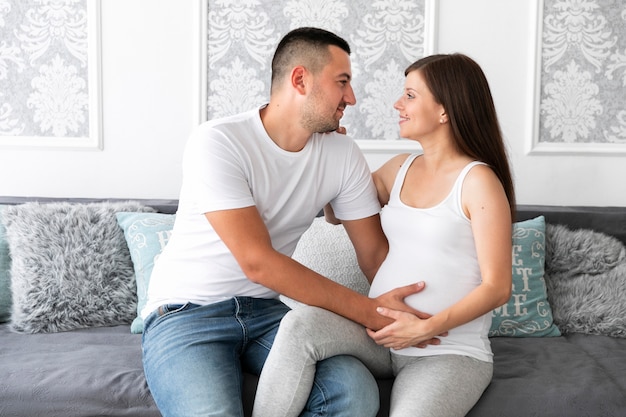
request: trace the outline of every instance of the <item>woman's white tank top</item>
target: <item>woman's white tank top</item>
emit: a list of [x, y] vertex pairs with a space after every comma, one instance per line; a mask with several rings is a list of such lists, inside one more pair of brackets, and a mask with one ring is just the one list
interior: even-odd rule
[[[400, 194], [408, 169], [419, 153], [409, 156], [400, 169], [391, 190], [389, 202], [381, 211], [381, 220], [384, 231], [389, 241], [389, 253], [374, 279], [369, 293], [370, 297], [376, 297], [392, 289], [424, 280], [426, 285], [424, 290], [406, 298], [407, 304], [420, 311], [434, 315], [459, 301], [482, 282], [470, 220], [463, 212], [461, 198], [463, 183], [468, 172], [475, 166], [484, 163], [476, 161], [469, 163], [460, 173], [447, 197], [437, 205], [425, 209], [408, 206], [401, 201]], [[491, 324], [491, 312], [450, 331], [447, 337], [441, 337], [441, 344], [420, 348], [411, 347], [393, 352], [400, 354], [414, 356], [425, 356], [445, 354], [455, 354], [464, 355], [491, 362], [493, 357], [488, 334]]]

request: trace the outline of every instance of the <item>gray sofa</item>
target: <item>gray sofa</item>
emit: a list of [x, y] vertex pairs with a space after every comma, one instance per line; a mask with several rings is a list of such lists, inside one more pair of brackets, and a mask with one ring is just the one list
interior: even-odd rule
[[[495, 357], [494, 379], [469, 416], [560, 416], [626, 416], [626, 317], [623, 313], [626, 297], [626, 266], [621, 275], [622, 264], [626, 265], [626, 252], [618, 247], [626, 241], [626, 208], [519, 206], [518, 221], [544, 216], [546, 223], [545, 260], [547, 295], [560, 336], [532, 337], [493, 336], [491, 340]], [[0, 416], [159, 416], [144, 379], [141, 362], [141, 335], [131, 332], [132, 316], [124, 322], [62, 331], [28, 333], [12, 331], [10, 321], [0, 325]], [[582, 243], [572, 238], [575, 228], [605, 233], [615, 237], [609, 255], [597, 252], [603, 248], [604, 234], [585, 235]], [[243, 389], [245, 414], [250, 415], [257, 378], [246, 373]], [[175, 214], [177, 201], [172, 200], [138, 200], [160, 213]], [[381, 399], [380, 416], [387, 416], [392, 380], [379, 380]], [[60, 199], [0, 197], [0, 205], [15, 205], [33, 201], [43, 204], [55, 202]], [[558, 238], [577, 244], [558, 254], [551, 239]], [[574, 279], [579, 293], [571, 301], [563, 292]], [[593, 274], [578, 267], [588, 261], [595, 266]], [[73, 204], [95, 202], [91, 199], [68, 199]], [[562, 267], [572, 255], [571, 274]], [[616, 308], [606, 309], [608, 303], [614, 303]], [[616, 317], [607, 317], [607, 312], [614, 312]], [[598, 271], [598, 262], [606, 266]]]

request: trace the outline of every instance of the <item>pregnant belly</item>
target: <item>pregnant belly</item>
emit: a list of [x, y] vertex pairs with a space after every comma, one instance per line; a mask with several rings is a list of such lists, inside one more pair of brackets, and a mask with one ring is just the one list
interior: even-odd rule
[[456, 303], [475, 288], [479, 284], [460, 276], [459, 271], [449, 271], [445, 274], [440, 271], [435, 272], [430, 270], [424, 265], [417, 273], [417, 268], [402, 268], [402, 272], [395, 268], [390, 268], [385, 261], [379, 270], [370, 288], [369, 297], [375, 298], [393, 289], [422, 281], [426, 284], [423, 290], [406, 298], [405, 302], [412, 308], [432, 315]]

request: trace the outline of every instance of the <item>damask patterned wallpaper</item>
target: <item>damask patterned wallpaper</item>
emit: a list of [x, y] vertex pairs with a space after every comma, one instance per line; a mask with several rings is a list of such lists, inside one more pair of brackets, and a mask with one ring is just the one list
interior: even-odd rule
[[606, 143], [626, 144], [626, 2], [611, 0], [545, 0], [543, 13], [541, 81], [539, 143]]
[[87, 0], [0, 0], [0, 136], [33, 137], [89, 137], [89, 122]]
[[[432, 23], [426, 10], [432, 0], [378, 0], [367, 2], [348, 0], [207, 0], [207, 118], [218, 117], [248, 109], [267, 101], [269, 94], [270, 61], [275, 45], [284, 33], [296, 27], [306, 25], [320, 26], [338, 33], [351, 42], [356, 106], [348, 109], [343, 122], [356, 139], [398, 140], [397, 114], [392, 106], [399, 95], [404, 81], [403, 70], [411, 62], [432, 51]], [[97, 0], [0, 0], [0, 137], [84, 138], [90, 136], [90, 113], [93, 109], [93, 95], [90, 91], [90, 54], [95, 46], [89, 43], [89, 3]], [[557, 144], [626, 144], [626, 2], [613, 0], [542, 0], [542, 14], [539, 125], [538, 143]]]
[[290, 30], [302, 26], [317, 26], [337, 33], [350, 43], [354, 86], [357, 104], [348, 108], [342, 122], [355, 139], [399, 140], [397, 111], [393, 109], [393, 104], [401, 94], [404, 83], [404, 69], [415, 60], [425, 55], [432, 39], [425, 39], [428, 32], [425, 11], [428, 0], [378, 0], [365, 2], [349, 0], [208, 0], [208, 33], [207, 118], [211, 119], [244, 111], [267, 102], [269, 97], [271, 59], [275, 48], [281, 37]]

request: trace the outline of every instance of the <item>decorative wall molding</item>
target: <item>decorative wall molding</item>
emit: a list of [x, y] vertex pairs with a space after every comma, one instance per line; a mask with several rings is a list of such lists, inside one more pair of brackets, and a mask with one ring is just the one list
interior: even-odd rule
[[536, 61], [533, 136], [527, 147], [527, 154], [551, 153], [556, 154], [607, 154], [626, 153], [626, 3], [609, 0], [537, 0], [537, 52]]
[[282, 36], [291, 29], [302, 26], [317, 26], [333, 31], [346, 39], [351, 44], [352, 54], [353, 85], [358, 104], [348, 108], [342, 122], [365, 152], [411, 151], [420, 147], [415, 142], [399, 139], [398, 115], [392, 104], [401, 96], [404, 83], [404, 68], [419, 58], [433, 53], [436, 48], [436, 29], [437, 13], [436, 0], [381, 0], [374, 2], [358, 2], [346, 0], [288, 0], [278, 1], [256, 0], [234, 1], [199, 0], [197, 13], [205, 18], [199, 25], [199, 60], [198, 93], [199, 109], [198, 122], [241, 112], [262, 104], [269, 99], [270, 75], [270, 63], [276, 45]]
[[0, 0], [0, 147], [5, 148], [83, 149], [96, 150], [102, 149], [101, 105], [100, 28], [100, 0], [72, 0], [61, 2], [45, 2], [30, 0]]

